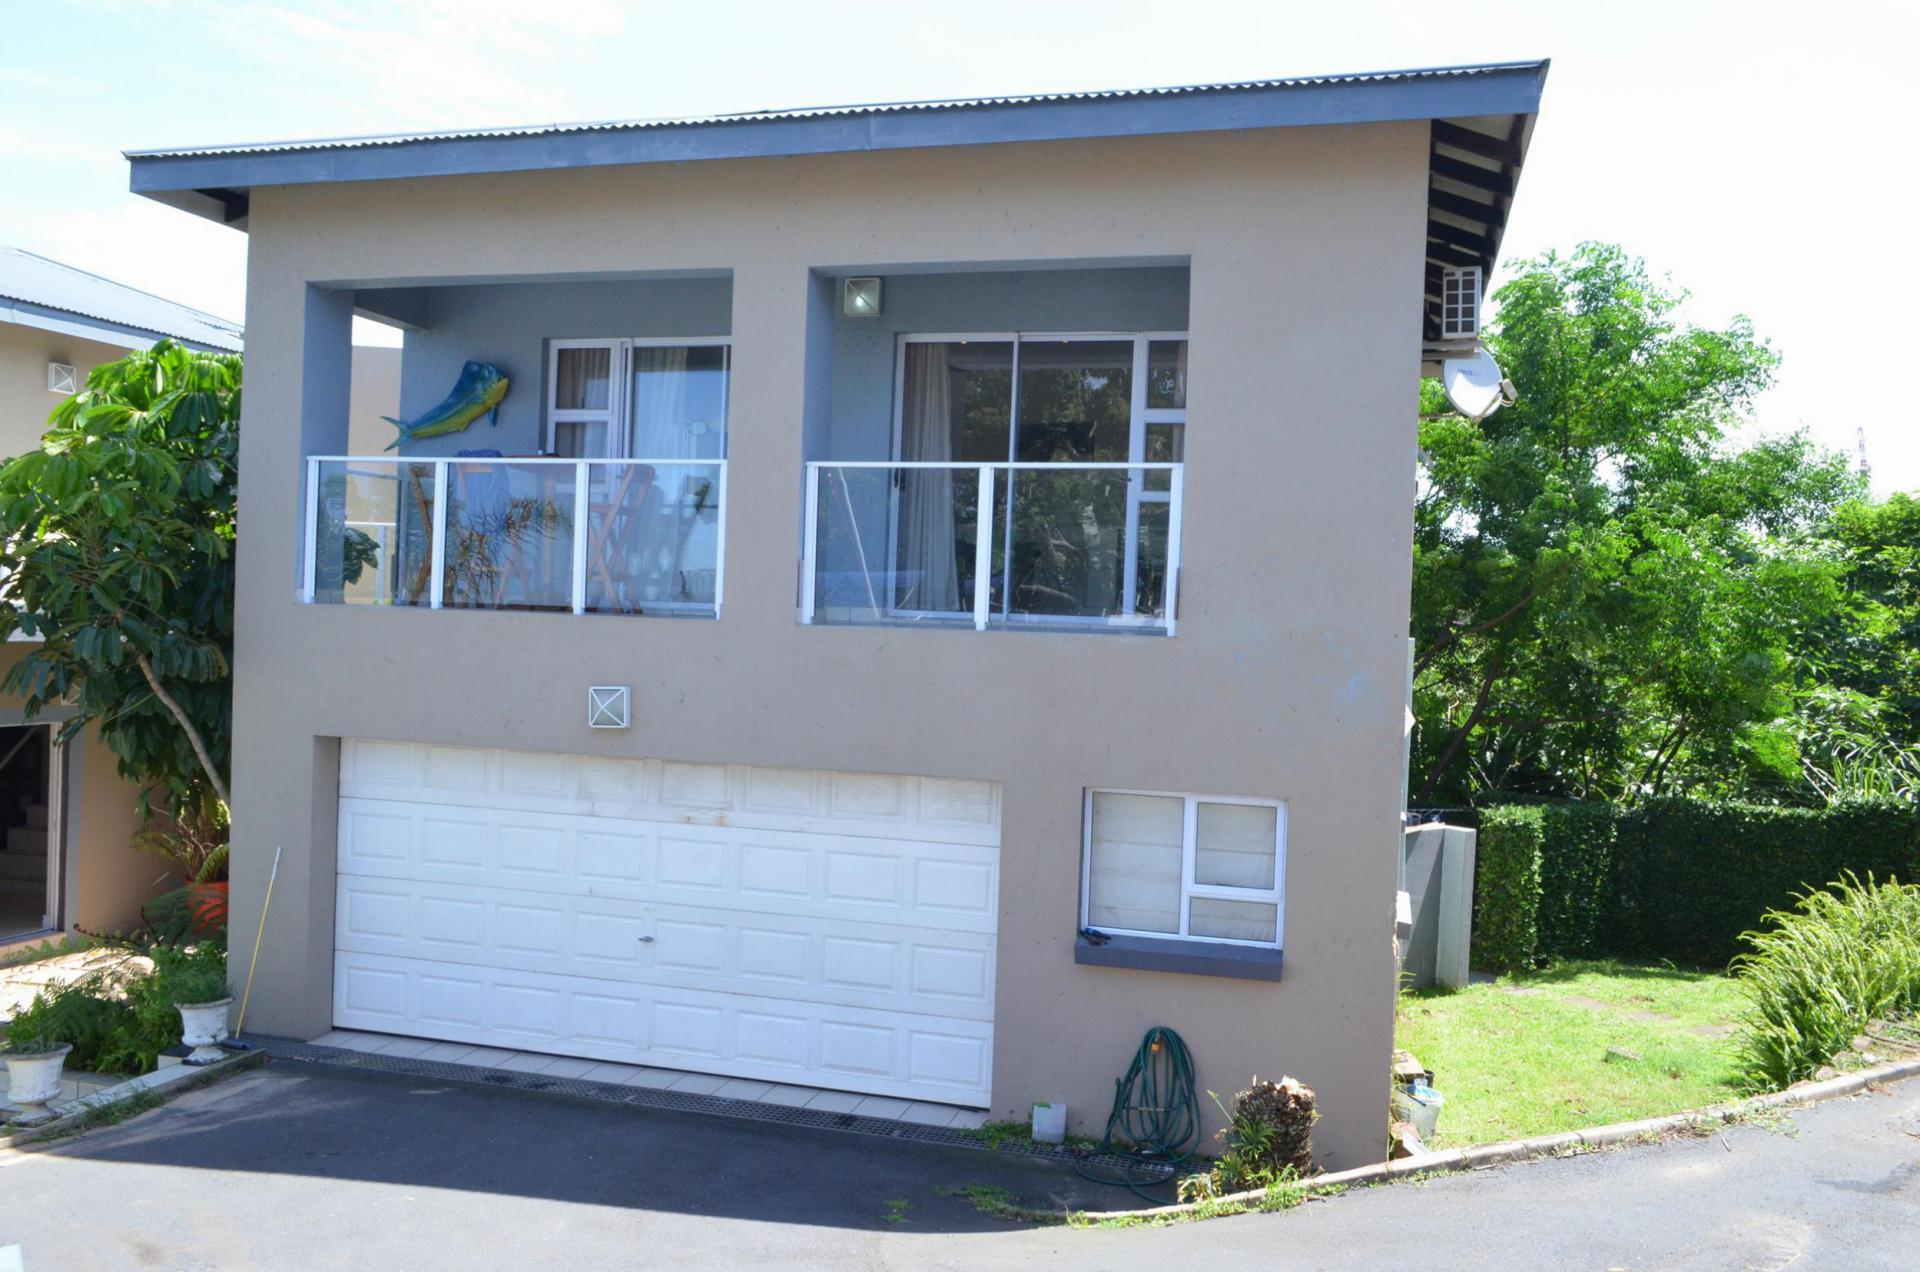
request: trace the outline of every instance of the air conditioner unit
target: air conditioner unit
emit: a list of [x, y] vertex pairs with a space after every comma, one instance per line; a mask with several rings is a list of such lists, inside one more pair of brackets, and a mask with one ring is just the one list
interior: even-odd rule
[[1441, 325], [1440, 336], [1443, 341], [1476, 339], [1480, 333], [1480, 311], [1483, 275], [1481, 266], [1447, 268], [1443, 273], [1441, 299]]

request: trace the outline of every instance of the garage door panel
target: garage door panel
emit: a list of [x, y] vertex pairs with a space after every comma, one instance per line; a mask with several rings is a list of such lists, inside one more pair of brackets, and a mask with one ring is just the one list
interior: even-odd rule
[[676, 822], [889, 838], [905, 837], [998, 847], [1001, 793], [994, 783], [967, 779], [836, 773], [528, 752], [435, 747], [380, 741], [348, 740], [342, 742], [341, 797], [393, 799], [460, 810], [485, 808], [566, 815], [580, 813], [661, 823]]
[[992, 1020], [994, 937], [989, 934], [874, 923], [828, 922], [806, 915], [745, 914], [724, 908], [670, 907], [606, 897], [581, 897], [425, 881], [343, 876], [338, 883], [335, 940], [337, 950], [396, 957], [425, 957], [452, 963], [723, 992], [735, 988], [800, 1000], [879, 1010], [929, 1010], [971, 1020]]
[[568, 894], [584, 893], [656, 903], [715, 906], [755, 913], [775, 910], [824, 918], [912, 923], [957, 930], [990, 931], [997, 929], [997, 850], [976, 845], [893, 840], [890, 853], [875, 851], [868, 841], [819, 834], [712, 827], [655, 827], [639, 821], [556, 815], [537, 822], [523, 814], [481, 809], [450, 819], [433, 808], [352, 798], [341, 802], [339, 868], [343, 876], [401, 878]]
[[1000, 788], [978, 781], [560, 755], [386, 742], [342, 742], [335, 988], [337, 1024], [545, 1052], [981, 1105], [989, 1094], [998, 890]]
[[434, 1035], [455, 1041], [630, 1063], [690, 1067], [719, 1074], [773, 1081], [841, 1084], [881, 1094], [984, 1105], [989, 1095], [991, 1024], [785, 1001], [742, 994], [710, 994], [664, 986], [583, 981], [522, 970], [475, 967], [365, 954], [341, 954], [336, 971], [336, 1021], [342, 1028], [393, 1029], [396, 1013], [434, 1026]]

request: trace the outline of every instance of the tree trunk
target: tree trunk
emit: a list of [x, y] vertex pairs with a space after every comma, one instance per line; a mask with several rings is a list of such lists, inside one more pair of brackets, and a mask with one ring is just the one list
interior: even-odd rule
[[138, 665], [156, 696], [169, 711], [186, 734], [194, 752], [221, 802], [230, 806], [231, 802], [226, 782], [218, 772], [199, 732], [173, 696], [165, 689], [145, 654], [139, 652], [136, 656]]
[[1496, 658], [1492, 663], [1484, 678], [1471, 713], [1454, 735], [1445, 750], [1431, 769], [1413, 803], [1422, 805], [1431, 795], [1464, 746], [1487, 709], [1491, 691], [1501, 674], [1500, 661]]

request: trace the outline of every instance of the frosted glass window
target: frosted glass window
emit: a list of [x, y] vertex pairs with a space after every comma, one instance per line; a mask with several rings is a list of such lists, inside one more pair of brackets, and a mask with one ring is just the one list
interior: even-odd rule
[[1281, 943], [1285, 825], [1285, 805], [1273, 801], [1095, 790], [1087, 797], [1084, 927], [1097, 931], [1279, 947]]
[[1267, 890], [1274, 886], [1275, 873], [1277, 809], [1265, 806], [1201, 802], [1197, 805], [1194, 880], [1200, 884]]
[[1090, 925], [1136, 931], [1178, 934], [1181, 925], [1184, 801], [1177, 797], [1097, 793], [1093, 799], [1088, 912]]
[[1196, 896], [1190, 901], [1189, 932], [1192, 936], [1242, 941], [1272, 943], [1275, 934], [1277, 906], [1270, 903], [1255, 903]]

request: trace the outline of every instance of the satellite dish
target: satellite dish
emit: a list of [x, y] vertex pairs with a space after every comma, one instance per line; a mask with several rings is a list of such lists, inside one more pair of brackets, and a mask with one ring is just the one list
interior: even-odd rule
[[1493, 357], [1483, 349], [1466, 356], [1446, 359], [1442, 364], [1442, 381], [1448, 400], [1456, 409], [1477, 424], [1502, 407], [1516, 401], [1516, 394]]

